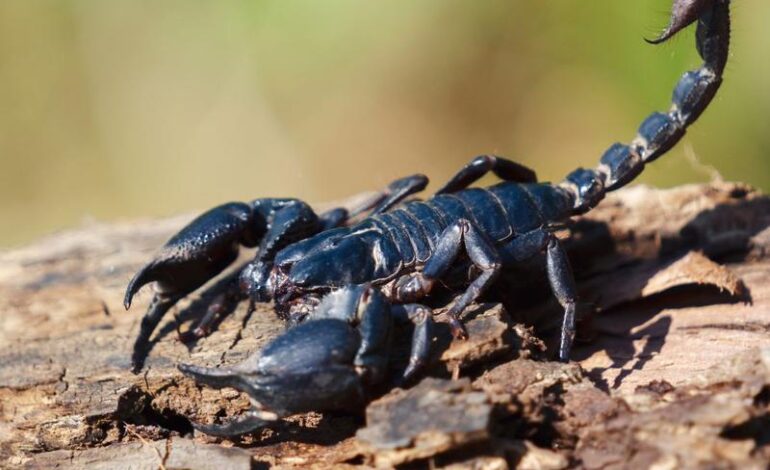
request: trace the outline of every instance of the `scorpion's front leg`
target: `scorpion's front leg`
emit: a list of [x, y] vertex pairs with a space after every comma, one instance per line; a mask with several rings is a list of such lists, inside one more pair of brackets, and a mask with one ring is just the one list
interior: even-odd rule
[[400, 382], [408, 381], [415, 376], [428, 361], [434, 326], [432, 310], [420, 304], [409, 304], [391, 305], [387, 298], [376, 288], [366, 285], [350, 285], [328, 294], [310, 315], [310, 320], [331, 318], [345, 321], [358, 327], [361, 338], [361, 343], [354, 360], [354, 365], [366, 383], [374, 384], [382, 382], [386, 374], [391, 352], [393, 323], [410, 323], [414, 324], [409, 362], [401, 377]]
[[493, 283], [500, 271], [501, 263], [497, 251], [482, 232], [473, 223], [466, 219], [461, 219], [444, 230], [439, 238], [434, 252], [425, 265], [422, 271], [405, 276], [397, 280], [393, 287], [392, 297], [400, 302], [411, 302], [424, 297], [430, 292], [437, 281], [448, 272], [464, 248], [471, 261], [481, 272], [471, 283], [465, 292], [452, 302], [446, 314], [449, 320], [453, 335], [459, 338], [467, 338], [467, 333], [458, 316]]

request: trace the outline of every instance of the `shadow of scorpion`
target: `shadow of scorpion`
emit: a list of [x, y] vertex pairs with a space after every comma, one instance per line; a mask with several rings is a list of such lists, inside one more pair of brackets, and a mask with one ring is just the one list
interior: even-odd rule
[[[696, 47], [704, 62], [700, 68], [684, 73], [673, 93], [673, 104], [667, 113], [654, 113], [644, 120], [630, 145], [616, 143], [606, 151], [595, 169], [576, 169], [561, 184], [537, 183], [534, 171], [502, 157], [486, 156], [476, 157], [428, 200], [403, 201], [426, 187], [428, 178], [419, 174], [400, 179], [351, 212], [340, 208], [318, 215], [305, 202], [295, 199], [262, 198], [248, 203], [227, 203], [202, 214], [169, 240], [156, 257], [136, 274], [127, 287], [124, 306], [128, 309], [137, 290], [153, 281], [157, 290], [141, 323], [132, 361], [136, 373], [143, 367], [143, 354], [152, 333], [169, 308], [228, 267], [238, 256], [239, 246], [258, 247], [257, 255], [221, 295], [258, 302], [274, 301], [276, 312], [293, 326], [245, 362], [230, 368], [207, 368], [181, 364], [179, 369], [199, 382], [214, 387], [230, 386], [250, 394], [253, 409], [224, 425], [195, 425], [202, 432], [225, 436], [246, 433], [287, 415], [310, 410], [323, 411], [358, 406], [365, 401], [365, 389], [384, 381], [394, 321], [412, 321], [415, 325], [410, 362], [402, 378], [412, 378], [426, 361], [430, 347], [432, 310], [420, 304], [451, 272], [464, 272], [464, 291], [449, 304], [446, 315], [455, 337], [467, 336], [458, 316], [494, 282], [502, 267], [523, 262], [544, 251], [549, 285], [564, 310], [558, 359], [567, 362], [575, 331], [576, 288], [569, 261], [554, 231], [567, 219], [592, 209], [606, 194], [631, 182], [651, 162], [672, 148], [712, 100], [720, 85], [728, 54], [730, 29], [729, 0], [674, 0], [670, 23], [659, 38], [648, 42], [660, 44], [697, 21]], [[204, 336], [217, 318], [221, 302], [214, 302], [191, 336]], [[468, 186], [490, 171], [504, 182], [482, 189]]]

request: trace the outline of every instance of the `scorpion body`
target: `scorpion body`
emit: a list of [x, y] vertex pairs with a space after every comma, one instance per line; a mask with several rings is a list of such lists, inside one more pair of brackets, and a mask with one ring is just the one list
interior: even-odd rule
[[[595, 169], [576, 169], [559, 184], [538, 183], [532, 170], [499, 156], [483, 156], [475, 158], [427, 201], [403, 201], [426, 187], [428, 179], [420, 174], [396, 180], [387, 189], [355, 210], [337, 209], [318, 215], [304, 202], [294, 199], [259, 199], [249, 203], [229, 203], [213, 209], [197, 218], [170, 240], [155, 259], [139, 271], [128, 285], [125, 301], [126, 309], [140, 287], [155, 280], [158, 289], [143, 322], [134, 350], [134, 370], [140, 370], [149, 337], [163, 315], [172, 305], [227, 267], [238, 255], [239, 245], [259, 248], [255, 259], [246, 266], [224, 296], [233, 299], [250, 298], [252, 302], [274, 300], [278, 313], [296, 324], [314, 316], [313, 308], [328, 301], [320, 299], [331, 292], [343, 292], [341, 304], [321, 310], [360, 309], [352, 298], [374, 287], [390, 304], [424, 311], [417, 303], [428, 297], [435, 286], [459, 268], [473, 274], [463, 282], [464, 291], [449, 305], [446, 315], [456, 337], [466, 335], [458, 316], [494, 282], [502, 268], [544, 253], [550, 287], [564, 310], [558, 358], [567, 362], [575, 330], [576, 288], [567, 256], [554, 232], [569, 218], [587, 212], [602, 200], [607, 193], [630, 183], [646, 165], [671, 149], [712, 100], [720, 85], [728, 54], [730, 27], [729, 0], [675, 0], [671, 22], [654, 44], [665, 41], [693, 22], [697, 22], [696, 47], [704, 62], [700, 68], [685, 73], [674, 88], [671, 108], [665, 113], [655, 112], [643, 121], [630, 144], [612, 144]], [[219, 314], [217, 301], [192, 334], [203, 335]], [[504, 181], [488, 188], [468, 188], [489, 171]], [[410, 374], [424, 361], [427, 347], [424, 337], [412, 346], [421, 352], [414, 359]], [[184, 371], [203, 381], [208, 373], [214, 378], [219, 372], [186, 366]], [[313, 328], [306, 326], [303, 330], [312, 346]], [[303, 348], [303, 342], [293, 333], [296, 348]], [[232, 374], [246, 374], [240, 368]]]

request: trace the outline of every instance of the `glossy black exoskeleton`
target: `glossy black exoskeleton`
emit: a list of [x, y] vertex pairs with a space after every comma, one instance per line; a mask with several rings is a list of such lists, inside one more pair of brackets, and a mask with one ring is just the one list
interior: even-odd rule
[[[606, 151], [595, 169], [576, 169], [559, 184], [537, 183], [534, 171], [501, 157], [483, 156], [475, 158], [427, 201], [402, 201], [425, 188], [428, 178], [418, 174], [398, 180], [357, 210], [336, 209], [318, 216], [306, 203], [295, 199], [258, 199], [250, 203], [228, 203], [210, 210], [186, 226], [163, 247], [159, 255], [136, 274], [126, 290], [125, 305], [128, 309], [134, 294], [144, 285], [155, 281], [157, 290], [135, 343], [133, 361], [135, 370], [140, 370], [149, 338], [165, 312], [178, 301], [218, 274], [236, 258], [240, 246], [258, 247], [256, 258], [240, 272], [240, 282], [232, 284], [226, 295], [237, 300], [274, 301], [278, 314], [298, 323], [330, 292], [361, 284], [373, 286], [395, 306], [420, 302], [460, 264], [471, 274], [446, 313], [456, 337], [466, 334], [457, 316], [492, 284], [503, 266], [519, 263], [545, 252], [549, 284], [564, 310], [558, 358], [567, 362], [575, 328], [576, 291], [569, 263], [554, 229], [573, 216], [587, 212], [602, 200], [606, 193], [629, 183], [651, 162], [673, 147], [707, 107], [720, 86], [728, 55], [730, 29], [729, 0], [674, 0], [671, 23], [654, 43], [663, 42], [691, 23], [697, 22], [696, 46], [704, 62], [698, 69], [685, 73], [674, 89], [672, 106], [666, 113], [655, 112], [643, 121], [630, 144], [614, 144]], [[315, 339], [341, 329], [313, 320], [287, 332], [262, 356], [309, 367], [307, 379], [343, 363], [349, 366], [360, 343], [339, 336], [329, 342], [347, 351], [336, 363]], [[284, 398], [274, 398], [269, 408], [291, 411], [306, 403], [308, 407], [326, 407], [326, 391], [332, 401], [358, 393], [355, 385], [325, 389], [315, 398], [306, 393]], [[290, 365], [282, 379], [280, 366], [265, 371], [258, 364], [248, 371], [271, 377], [274, 395], [287, 391], [297, 369]], [[504, 182], [487, 188], [468, 188], [490, 170]], [[219, 312], [213, 307], [193, 333], [203, 336]], [[351, 370], [339, 371], [340, 384], [355, 383]], [[242, 382], [258, 398], [260, 387]], [[200, 372], [196, 377], [217, 385]], [[185, 371], [195, 375], [196, 368], [186, 367]]]

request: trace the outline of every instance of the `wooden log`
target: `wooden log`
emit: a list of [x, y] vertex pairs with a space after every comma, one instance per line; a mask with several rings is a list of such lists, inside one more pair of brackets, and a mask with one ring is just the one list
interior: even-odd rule
[[[617, 192], [571, 227], [570, 255], [577, 270], [582, 298], [592, 302], [598, 313], [582, 333], [593, 333], [593, 340], [575, 347], [576, 364], [561, 366], [544, 362], [530, 331], [507, 320], [526, 320], [543, 328], [559, 320], [559, 310], [548, 300], [521, 309], [507, 302], [508, 311], [474, 318], [478, 347], [458, 344], [442, 346], [433, 374], [470, 376], [469, 394], [487, 393], [489, 402], [507, 411], [489, 416], [491, 430], [467, 449], [436, 448], [447, 462], [534, 465], [538, 462], [578, 462], [596, 469], [633, 455], [642, 463], [679, 462], [702, 444], [710, 446], [708, 456], [750, 467], [769, 459], [767, 434], [751, 429], [770, 423], [767, 394], [770, 389], [770, 363], [761, 362], [770, 355], [770, 198], [740, 184], [718, 183], [657, 190], [639, 186]], [[139, 320], [152, 294], [143, 290], [129, 313], [122, 308], [122, 295], [128, 279], [190, 215], [167, 219], [91, 225], [47, 237], [28, 246], [0, 253], [0, 467], [129, 466], [134, 468], [233, 467], [259, 463], [295, 466], [360, 465], [386, 461], [376, 448], [355, 438], [357, 429], [386, 423], [365, 423], [361, 415], [313, 413], [294, 417], [233, 443], [193, 433], [189, 419], [205, 421], [241, 412], [249, 405], [246, 397], [234, 391], [202, 389], [176, 371], [175, 364], [182, 361], [205, 365], [231, 364], [242, 360], [282, 331], [283, 325], [268, 308], [260, 308], [244, 325], [245, 305], [223, 321], [212, 335], [188, 347], [177, 340], [177, 315], [186, 328], [201, 308], [191, 299], [181, 303], [162, 324], [142, 375], [131, 374], [129, 359]], [[680, 429], [685, 418], [665, 421], [656, 410], [665, 401], [672, 417], [692, 415], [699, 439], [678, 439], [676, 451], [638, 435], [654, 434], [657, 418], [662, 430]], [[528, 344], [535, 359], [514, 359], [521, 344]], [[727, 410], [701, 426], [698, 421], [714, 407]], [[410, 453], [418, 460], [435, 457], [423, 448]], [[716, 397], [693, 404], [688, 400], [707, 392]], [[544, 387], [542, 377], [557, 377]], [[371, 412], [381, 422], [383, 413]]]

